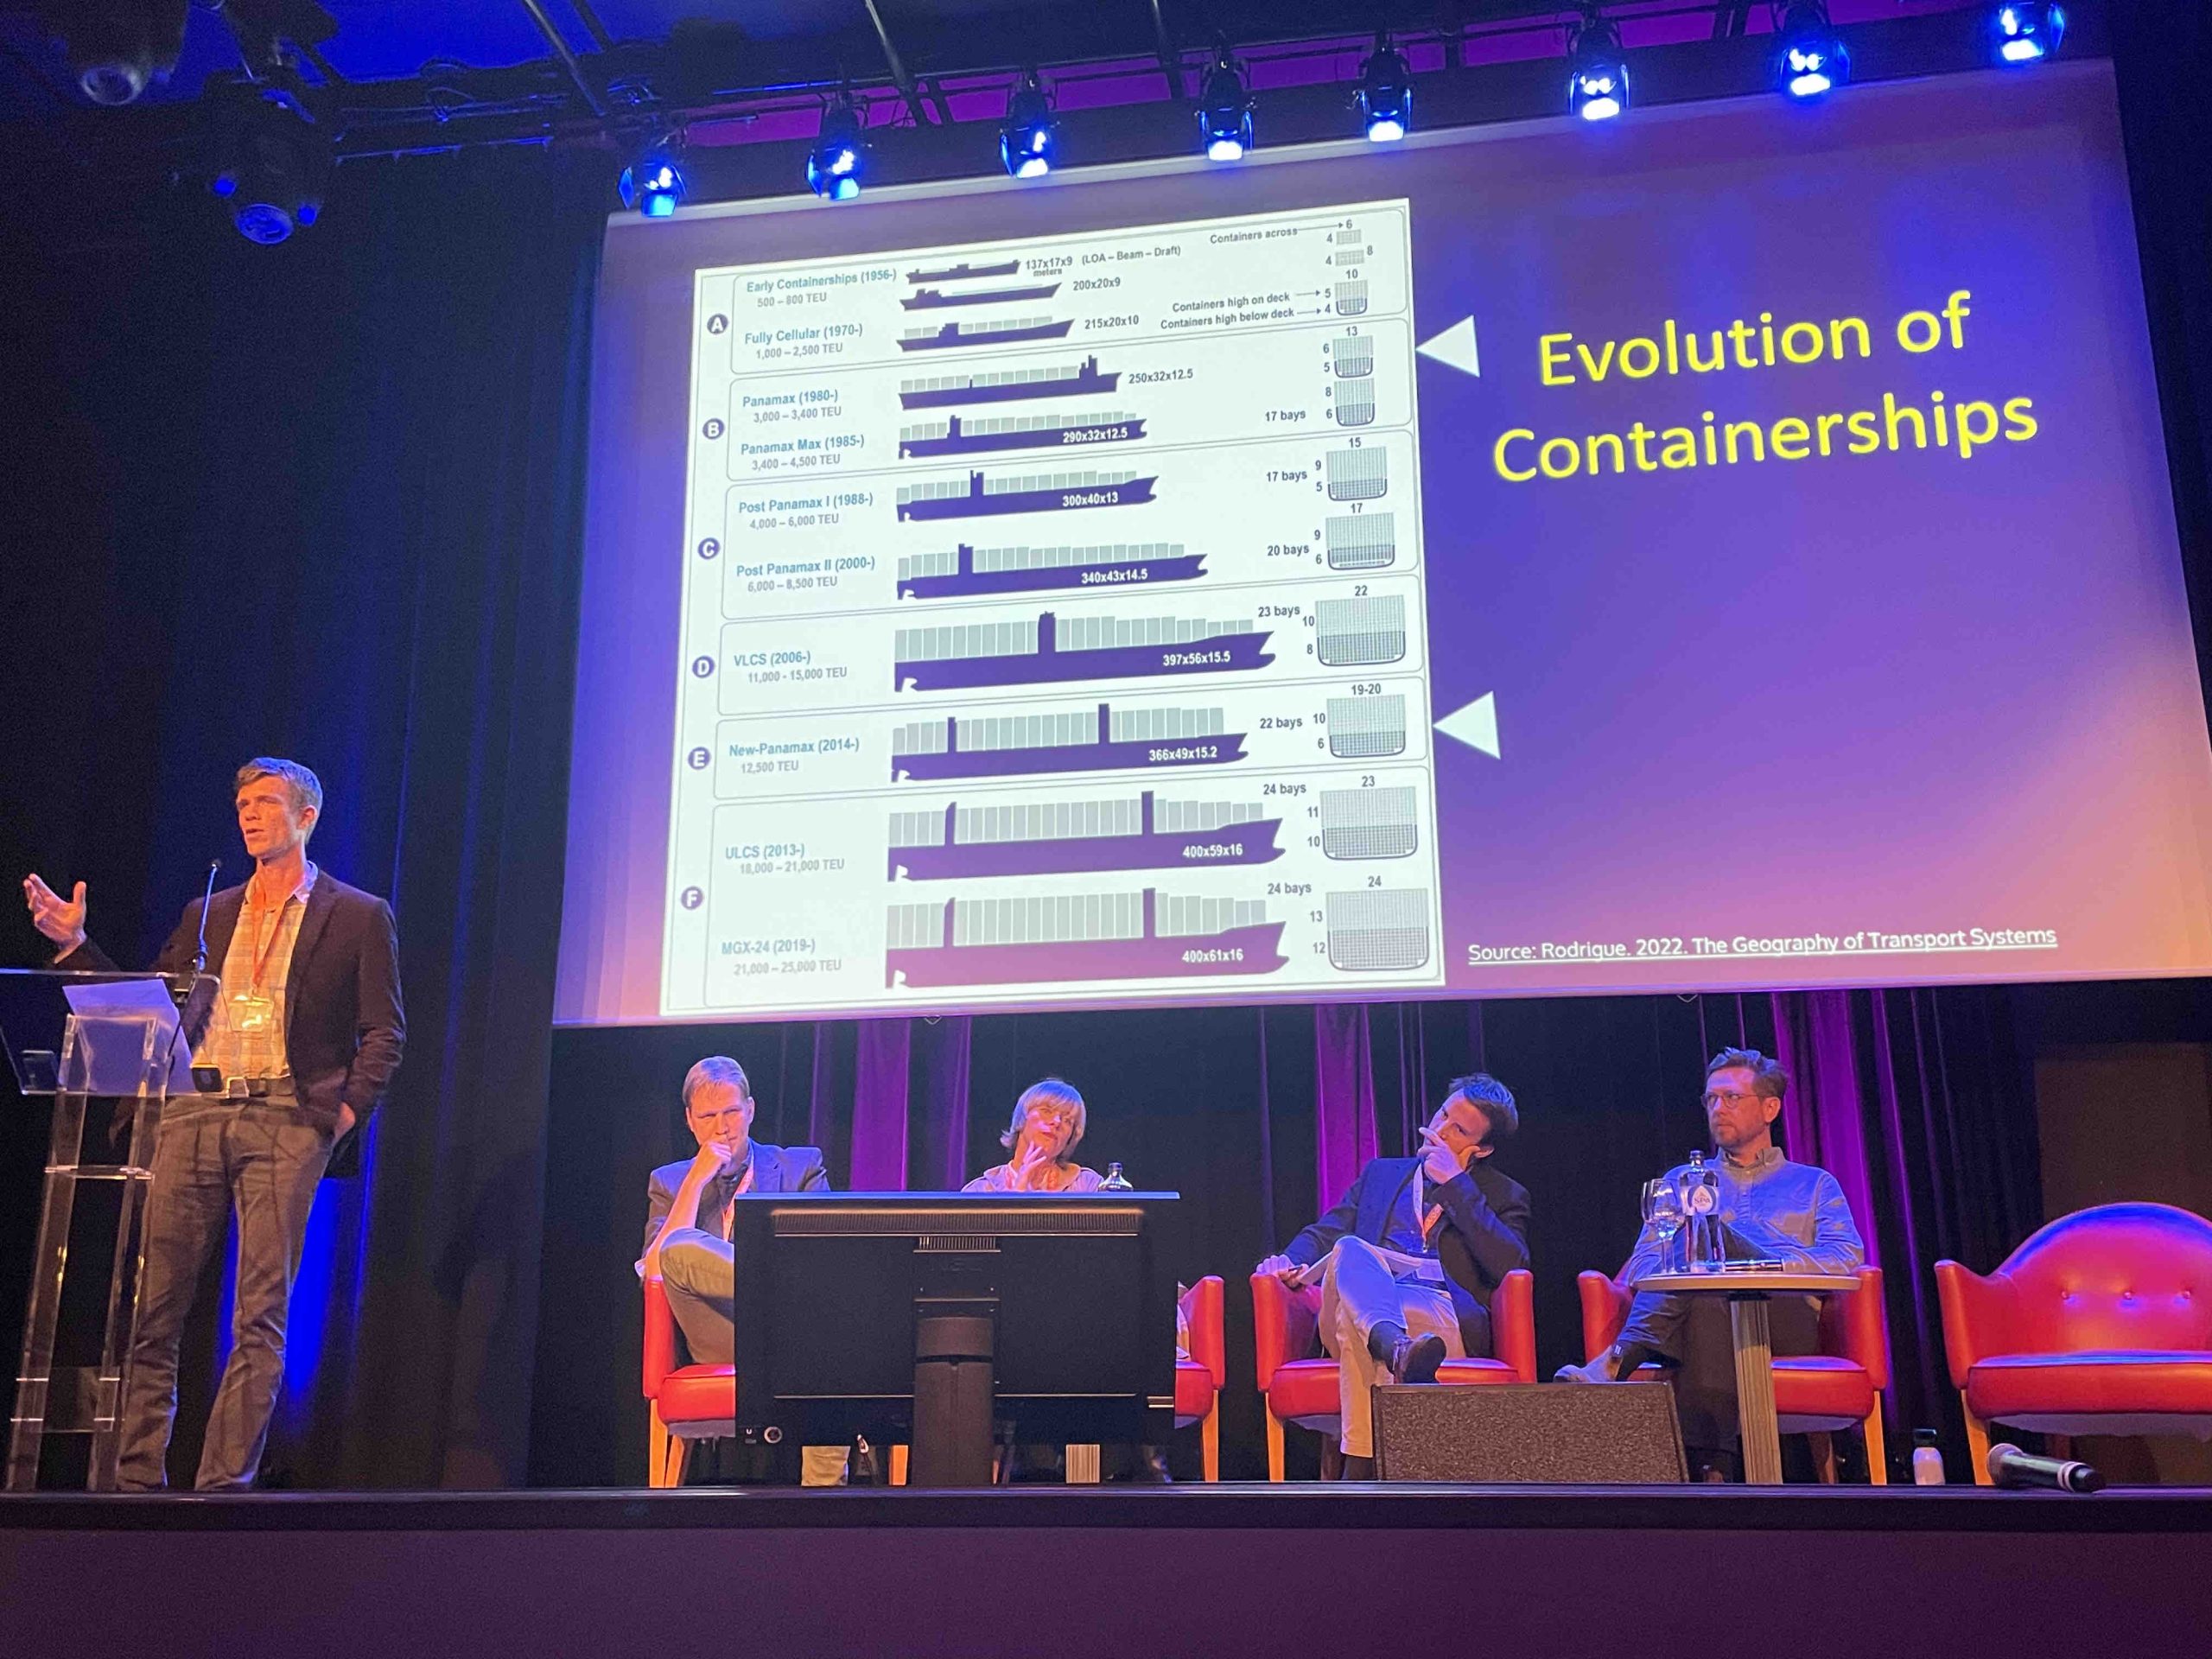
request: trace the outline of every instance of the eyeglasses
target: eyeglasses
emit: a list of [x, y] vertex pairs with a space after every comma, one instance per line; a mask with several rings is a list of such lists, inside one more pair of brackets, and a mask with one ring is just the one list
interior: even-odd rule
[[1709, 1112], [1718, 1105], [1733, 1106], [1744, 1101], [1757, 1098], [1757, 1095], [1732, 1090], [1709, 1090], [1702, 1097], [1702, 1107]]

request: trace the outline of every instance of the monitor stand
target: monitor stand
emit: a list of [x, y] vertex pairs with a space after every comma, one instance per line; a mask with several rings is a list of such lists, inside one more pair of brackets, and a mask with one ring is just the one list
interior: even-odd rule
[[984, 1295], [923, 1295], [914, 1301], [916, 1339], [913, 1422], [909, 1483], [917, 1487], [986, 1487], [993, 1483], [995, 1393], [994, 1358], [997, 1297]]

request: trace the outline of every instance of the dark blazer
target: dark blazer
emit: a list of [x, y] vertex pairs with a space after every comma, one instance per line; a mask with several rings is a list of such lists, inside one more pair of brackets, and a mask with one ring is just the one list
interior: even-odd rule
[[[1527, 1236], [1531, 1208], [1528, 1191], [1484, 1159], [1441, 1186], [1423, 1182], [1424, 1202], [1441, 1204], [1445, 1213], [1435, 1241], [1467, 1352], [1471, 1357], [1490, 1357], [1491, 1350], [1488, 1309], [1491, 1296], [1507, 1273], [1529, 1266]], [[1284, 1253], [1300, 1266], [1320, 1262], [1347, 1233], [1381, 1246], [1389, 1224], [1390, 1212], [1406, 1203], [1417, 1157], [1377, 1158], [1367, 1163], [1341, 1201], [1293, 1239]]]
[[[754, 1141], [751, 1143], [751, 1157], [756, 1172], [752, 1192], [762, 1193], [830, 1190], [821, 1150], [808, 1147], [785, 1148]], [[654, 1168], [649, 1179], [649, 1213], [643, 1246], [649, 1250], [672, 1205], [676, 1192], [692, 1161], [687, 1159]], [[699, 1216], [718, 1217], [728, 1200], [741, 1172], [727, 1169], [708, 1183], [701, 1196]]]
[[[385, 900], [344, 884], [320, 869], [307, 899], [286, 982], [285, 1043], [302, 1118], [328, 1131], [336, 1129], [341, 1103], [365, 1122], [376, 1109], [402, 1058], [404, 1031], [394, 918]], [[207, 910], [207, 970], [219, 974], [238, 922], [245, 892], [243, 884], [215, 893]], [[197, 946], [201, 903], [195, 899], [188, 907], [154, 965], [158, 973], [188, 973]], [[54, 965], [65, 969], [113, 969], [111, 960], [90, 940]]]

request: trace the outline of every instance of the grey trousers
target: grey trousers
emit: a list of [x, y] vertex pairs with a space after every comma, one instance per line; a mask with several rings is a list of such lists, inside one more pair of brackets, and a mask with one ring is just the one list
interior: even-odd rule
[[[733, 1246], [711, 1232], [694, 1227], [670, 1230], [663, 1240], [660, 1262], [664, 1290], [693, 1363], [732, 1364], [734, 1357], [734, 1281]], [[801, 1484], [806, 1487], [836, 1485], [845, 1478], [846, 1447], [809, 1446], [802, 1448]]]
[[124, 1491], [160, 1491], [166, 1484], [166, 1460], [175, 1409], [178, 1348], [200, 1274], [237, 1216], [238, 1254], [232, 1349], [210, 1415], [194, 1486], [202, 1491], [250, 1489], [257, 1472], [283, 1375], [289, 1308], [315, 1191], [332, 1150], [332, 1136], [299, 1119], [291, 1103], [186, 1100], [172, 1104], [162, 1124], [143, 1222], [144, 1258], [129, 1388], [123, 1404], [118, 1486]]
[[694, 1363], [729, 1364], [734, 1362], [734, 1255], [731, 1245], [712, 1233], [693, 1227], [671, 1230], [661, 1243], [661, 1266], [664, 1294]]

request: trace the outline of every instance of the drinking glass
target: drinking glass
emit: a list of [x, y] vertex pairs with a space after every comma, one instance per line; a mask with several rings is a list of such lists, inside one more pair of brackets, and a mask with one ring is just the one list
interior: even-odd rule
[[1662, 1176], [1644, 1182], [1642, 1192], [1642, 1211], [1644, 1221], [1652, 1226], [1661, 1246], [1662, 1268], [1670, 1271], [1677, 1267], [1673, 1242], [1684, 1220], [1681, 1193], [1672, 1178]]

